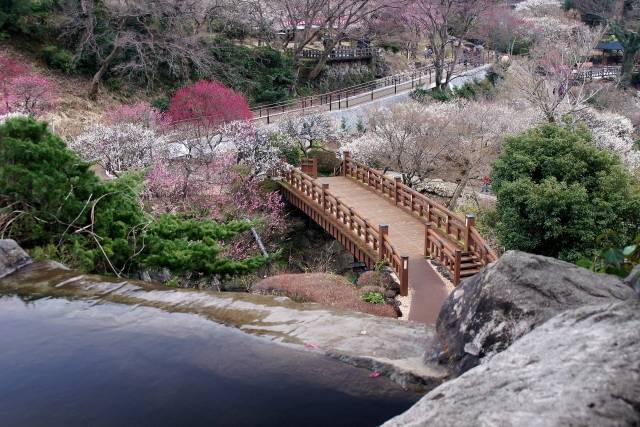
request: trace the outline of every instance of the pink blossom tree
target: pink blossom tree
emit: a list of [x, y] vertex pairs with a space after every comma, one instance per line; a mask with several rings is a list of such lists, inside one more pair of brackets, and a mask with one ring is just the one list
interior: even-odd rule
[[[242, 166], [238, 164], [236, 156], [232, 154], [222, 154], [214, 157], [204, 166], [185, 177], [186, 171], [175, 163], [156, 162], [147, 175], [145, 199], [155, 212], [181, 212], [222, 221], [230, 219], [244, 219], [256, 221], [261, 237], [268, 242], [272, 240], [284, 226], [284, 203], [278, 193], [266, 191], [261, 188], [261, 181], [247, 174]], [[239, 260], [258, 249], [250, 236], [238, 236], [230, 245], [230, 256]], [[184, 181], [190, 182], [184, 195]]]
[[26, 73], [29, 69], [26, 65], [8, 57], [0, 55], [0, 98], [2, 102], [0, 106], [0, 113], [7, 113], [11, 111], [10, 103], [12, 98], [9, 91], [11, 81], [15, 78]]
[[142, 126], [147, 128], [154, 129], [161, 123], [162, 116], [160, 111], [149, 104], [145, 102], [141, 102], [133, 104], [122, 105], [106, 113], [105, 116], [106, 121], [111, 124], [122, 124], [127, 123]]
[[8, 90], [5, 96], [4, 102], [10, 112], [20, 112], [34, 116], [40, 115], [54, 107], [56, 103], [56, 97], [57, 87], [53, 82], [44, 77], [37, 75], [22, 75], [14, 78], [10, 81]]

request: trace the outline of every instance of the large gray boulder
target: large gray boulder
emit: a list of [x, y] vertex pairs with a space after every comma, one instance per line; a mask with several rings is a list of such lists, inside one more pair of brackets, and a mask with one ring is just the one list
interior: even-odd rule
[[640, 426], [640, 315], [640, 302], [635, 299], [620, 303], [582, 307], [561, 313], [518, 340], [506, 350], [485, 363], [432, 390], [407, 412], [387, 422], [385, 426], [569, 426]]
[[0, 278], [4, 277], [29, 264], [33, 261], [31, 258], [17, 243], [17, 242], [11, 239], [0, 239]]
[[581, 306], [620, 301], [635, 297], [634, 291], [616, 277], [596, 273], [556, 259], [514, 251], [509, 251], [496, 262], [477, 275], [464, 281], [448, 298], [443, 305], [437, 323], [437, 331], [442, 347], [439, 360], [448, 364], [454, 377], [479, 364], [481, 360], [504, 350], [517, 339], [560, 312]]

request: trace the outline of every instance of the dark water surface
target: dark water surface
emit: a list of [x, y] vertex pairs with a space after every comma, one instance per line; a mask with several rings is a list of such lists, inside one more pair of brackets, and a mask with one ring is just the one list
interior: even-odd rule
[[89, 301], [46, 298], [27, 302], [12, 295], [0, 297], [0, 426], [254, 426], [362, 426], [377, 425], [409, 408], [421, 396], [403, 390], [385, 378], [369, 378], [369, 371], [352, 367], [311, 351], [302, 351], [268, 342], [194, 315], [164, 312], [158, 309]]

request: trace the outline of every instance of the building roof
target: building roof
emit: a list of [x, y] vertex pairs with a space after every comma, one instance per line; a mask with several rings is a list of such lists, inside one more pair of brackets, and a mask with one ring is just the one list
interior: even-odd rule
[[611, 41], [609, 42], [600, 42], [596, 47], [596, 49], [607, 51], [611, 51], [624, 50], [622, 44], [618, 41]]

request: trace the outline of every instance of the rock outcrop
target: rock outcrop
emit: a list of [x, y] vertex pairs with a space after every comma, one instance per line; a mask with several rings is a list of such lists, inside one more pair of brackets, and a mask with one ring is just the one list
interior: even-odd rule
[[454, 377], [479, 364], [481, 360], [504, 350], [516, 340], [560, 312], [587, 305], [621, 301], [635, 297], [633, 290], [616, 277], [596, 273], [556, 259], [514, 251], [509, 251], [496, 262], [477, 275], [464, 281], [446, 300], [441, 310], [437, 324], [438, 336], [443, 348], [439, 358], [449, 364]]
[[0, 278], [4, 277], [33, 262], [30, 256], [12, 239], [4, 239], [0, 241]]
[[518, 340], [506, 350], [479, 366], [431, 391], [407, 412], [387, 422], [384, 426], [563, 426], [609, 426], [640, 425], [640, 307], [640, 301], [633, 299], [625, 302], [582, 307], [561, 313]]
[[637, 265], [625, 279], [624, 282], [634, 289], [637, 294], [640, 295], [640, 265]]

